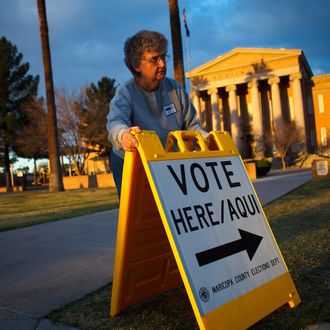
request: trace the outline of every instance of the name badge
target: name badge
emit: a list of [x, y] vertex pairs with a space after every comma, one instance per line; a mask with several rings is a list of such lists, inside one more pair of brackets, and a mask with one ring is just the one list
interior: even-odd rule
[[172, 102], [171, 104], [164, 106], [163, 105], [163, 109], [166, 115], [168, 116], [177, 112], [177, 111], [174, 104]]

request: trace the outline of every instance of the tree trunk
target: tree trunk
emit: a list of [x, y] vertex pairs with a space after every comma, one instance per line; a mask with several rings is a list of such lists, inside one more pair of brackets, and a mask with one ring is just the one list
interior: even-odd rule
[[6, 182], [6, 191], [8, 192], [12, 191], [13, 185], [13, 183], [11, 179], [11, 170], [10, 163], [9, 146], [6, 144], [5, 143], [4, 150], [4, 163]]
[[46, 88], [47, 110], [48, 145], [50, 168], [49, 191], [53, 192], [60, 191], [64, 191], [59, 154], [58, 139], [57, 122], [56, 113], [54, 92], [50, 50], [49, 42], [48, 29], [45, 0], [37, 0], [40, 25], [42, 52], [44, 68], [45, 84]]
[[182, 40], [181, 35], [181, 29], [179, 11], [178, 4], [177, 0], [169, 0], [170, 23], [171, 29], [172, 44], [173, 52], [174, 74], [174, 78], [181, 83], [181, 84], [185, 89], [185, 80], [183, 60]]
[[34, 186], [38, 185], [37, 184], [37, 165], [35, 157], [33, 160], [34, 166]]

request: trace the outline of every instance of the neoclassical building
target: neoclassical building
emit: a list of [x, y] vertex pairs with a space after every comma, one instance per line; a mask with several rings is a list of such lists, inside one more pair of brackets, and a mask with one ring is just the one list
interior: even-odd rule
[[[296, 49], [277, 49], [237, 48], [205, 64], [190, 71], [187, 76], [191, 81], [192, 92], [191, 97], [204, 127], [208, 130], [225, 130], [230, 132], [243, 158], [262, 157], [274, 157], [274, 146], [268, 137], [272, 137], [276, 132], [276, 127], [281, 127], [281, 122], [293, 122], [304, 131], [305, 139], [305, 150], [310, 153], [330, 155], [330, 74], [314, 76], [302, 50]], [[86, 164], [86, 172], [100, 173], [109, 171], [109, 157], [102, 157], [92, 154]]]
[[276, 128], [280, 129], [282, 124], [291, 121], [304, 132], [306, 141], [305, 148], [307, 152], [313, 153], [316, 149], [316, 132], [313, 99], [313, 87], [312, 72], [302, 50], [295, 49], [237, 48], [209, 62], [190, 71], [187, 75], [191, 82], [192, 100], [203, 124], [208, 130], [225, 130], [230, 132], [244, 159], [255, 155], [262, 157], [268, 157], [274, 155], [274, 146], [268, 137], [275, 136]]

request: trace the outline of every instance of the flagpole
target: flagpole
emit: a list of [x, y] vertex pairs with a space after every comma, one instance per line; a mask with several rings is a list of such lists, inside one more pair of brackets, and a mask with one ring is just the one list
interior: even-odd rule
[[190, 60], [189, 43], [189, 38], [186, 34], [186, 40], [187, 56], [188, 69], [189, 75], [189, 84], [190, 92], [192, 91], [191, 88], [191, 65]]
[[183, 20], [186, 33], [186, 39], [187, 57], [188, 66], [189, 78], [189, 83], [190, 93], [191, 91], [191, 68], [190, 57], [189, 44], [189, 40], [190, 32], [187, 23], [186, 16], [186, 12], [184, 7], [183, 10]]

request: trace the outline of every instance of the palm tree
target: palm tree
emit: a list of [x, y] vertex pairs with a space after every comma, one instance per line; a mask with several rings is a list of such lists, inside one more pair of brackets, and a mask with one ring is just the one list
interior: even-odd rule
[[185, 78], [184, 74], [183, 55], [182, 45], [181, 30], [178, 2], [177, 0], [169, 0], [170, 23], [171, 29], [172, 45], [173, 51], [174, 73], [174, 78], [180, 82], [185, 89]]
[[49, 191], [54, 192], [64, 190], [60, 163], [58, 141], [57, 123], [55, 102], [53, 81], [50, 51], [48, 29], [45, 0], [37, 0], [38, 10], [39, 16], [42, 51], [44, 70], [46, 91], [47, 109], [48, 146], [50, 167]]

